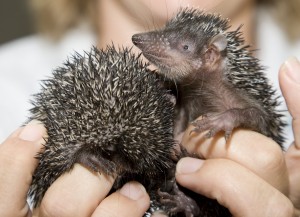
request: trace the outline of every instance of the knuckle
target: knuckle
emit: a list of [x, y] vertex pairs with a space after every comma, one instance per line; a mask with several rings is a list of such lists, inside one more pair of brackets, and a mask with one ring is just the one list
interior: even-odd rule
[[262, 178], [278, 190], [284, 194], [288, 194], [288, 188], [289, 190], [288, 183], [289, 183], [287, 169], [284, 156], [284, 151], [283, 153], [282, 149], [279, 147], [280, 146], [270, 139], [271, 144], [264, 144], [264, 147], [260, 149], [257, 153], [254, 158], [255, 165], [255, 170], [254, 172], [256, 173]]
[[[255, 159], [258, 165], [262, 168], [266, 170], [276, 170], [280, 168], [281, 168], [284, 163], [284, 156], [283, 152], [279, 146], [280, 145], [274, 144], [265, 144], [264, 148], [263, 148], [259, 151], [255, 157]], [[276, 142], [270, 141], [270, 143], [274, 143]]]

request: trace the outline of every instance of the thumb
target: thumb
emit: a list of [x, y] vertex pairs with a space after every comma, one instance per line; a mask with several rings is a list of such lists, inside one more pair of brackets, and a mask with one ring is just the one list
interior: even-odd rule
[[17, 130], [0, 145], [0, 211], [0, 216], [26, 216], [29, 211], [29, 208], [26, 203], [27, 192], [31, 182], [33, 172], [39, 161], [35, 157], [38, 151], [42, 151], [42, 145], [45, 141], [46, 134], [46, 130], [40, 122], [33, 121], [24, 127]]
[[293, 57], [289, 59], [281, 66], [279, 73], [279, 83], [289, 111], [293, 119], [292, 126], [293, 124], [293, 130], [295, 141], [295, 146], [300, 149], [300, 99], [299, 95], [300, 91], [300, 62], [294, 57]]

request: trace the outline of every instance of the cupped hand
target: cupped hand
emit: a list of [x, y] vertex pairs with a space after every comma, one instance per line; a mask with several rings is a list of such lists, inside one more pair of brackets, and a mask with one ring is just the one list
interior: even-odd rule
[[78, 164], [75, 164], [74, 168], [70, 173], [66, 173], [57, 179], [50, 187], [47, 191], [41, 203], [39, 209], [35, 210], [33, 216], [46, 217], [54, 217], [58, 216], [67, 217], [83, 217], [87, 216], [95, 217], [106, 216], [141, 217], [149, 207], [150, 201], [149, 197], [144, 187], [140, 184], [136, 182], [130, 182], [126, 184], [119, 190], [107, 196], [113, 184], [114, 180], [112, 177], [102, 174], [98, 174], [91, 172], [84, 167]]
[[63, 175], [56, 180], [47, 191], [41, 203], [41, 206], [32, 213], [26, 199], [28, 190], [32, 180], [32, 175], [39, 161], [35, 157], [38, 151], [42, 151], [42, 145], [47, 135], [45, 129], [41, 123], [33, 121], [26, 126], [17, 130], [0, 145], [0, 216], [12, 217], [47, 216], [70, 216], [74, 217], [78, 216], [82, 217], [87, 216], [126, 216], [135, 217], [142, 216], [149, 206], [149, 197], [142, 185], [136, 182], [130, 182], [126, 184], [118, 191], [108, 196], [107, 195], [112, 186], [114, 179], [103, 174], [94, 173], [81, 166], [76, 164], [71, 172]]
[[205, 139], [203, 135], [184, 136], [183, 143], [190, 153], [194, 153], [204, 159], [186, 158], [181, 159], [177, 165], [176, 176], [178, 183], [198, 193], [217, 200], [221, 204], [229, 209], [233, 216], [241, 216], [245, 217], [256, 216], [293, 216], [293, 205], [287, 197], [289, 190], [288, 175], [283, 153], [275, 142], [268, 138], [260, 134], [251, 131], [239, 129], [234, 131], [229, 141], [225, 142], [222, 134], [212, 139]]

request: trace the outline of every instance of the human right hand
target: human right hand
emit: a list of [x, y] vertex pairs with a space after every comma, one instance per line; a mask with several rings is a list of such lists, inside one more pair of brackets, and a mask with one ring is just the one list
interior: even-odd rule
[[195, 192], [216, 200], [222, 205], [228, 208], [234, 217], [250, 217], [254, 216], [261, 217], [290, 217], [294, 216], [294, 208], [288, 197], [289, 189], [288, 171], [285, 163], [284, 156], [278, 145], [272, 140], [258, 133], [248, 130], [238, 129], [233, 132], [230, 140], [226, 143], [222, 135], [216, 137], [211, 139], [205, 139], [203, 135], [184, 137], [183, 141], [185, 146], [190, 152], [202, 157], [204, 159], [188, 158], [181, 159], [177, 165], [176, 174], [176, 179], [179, 184]]

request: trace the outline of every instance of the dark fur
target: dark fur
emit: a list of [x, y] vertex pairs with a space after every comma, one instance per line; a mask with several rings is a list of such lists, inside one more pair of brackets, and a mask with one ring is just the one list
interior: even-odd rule
[[170, 157], [174, 157], [173, 118], [174, 103], [171, 102], [169, 93], [162, 85], [158, 77], [147, 69], [147, 65], [142, 64], [139, 58], [135, 56], [127, 49], [122, 49], [118, 52], [113, 46], [104, 51], [94, 48], [83, 56], [77, 54], [67, 61], [64, 66], [54, 70], [52, 77], [42, 82], [42, 91], [34, 96], [30, 119], [37, 119], [44, 123], [48, 133], [48, 138], [43, 152], [38, 154], [39, 163], [33, 177], [29, 195], [33, 199], [34, 207], [40, 203], [47, 189], [60, 175], [71, 170], [75, 163], [80, 163], [92, 171], [118, 176], [114, 188], [115, 190], [127, 180], [137, 180], [143, 183], [149, 191], [156, 189], [153, 193], [164, 183], [169, 170], [176, 165]]
[[249, 128], [274, 139], [281, 146], [283, 142], [282, 129], [284, 125], [281, 119], [281, 115], [276, 109], [279, 103], [274, 90], [269, 83], [259, 62], [248, 49], [249, 46], [245, 45], [239, 29], [230, 32], [226, 31], [229, 27], [229, 21], [216, 14], [208, 14], [192, 9], [182, 9], [176, 16], [167, 23], [165, 27], [159, 30], [145, 33], [137, 34], [132, 37], [133, 42], [142, 52], [149, 61], [158, 67], [158, 72], [176, 84], [178, 113], [180, 114], [180, 124], [177, 128], [176, 133], [185, 130], [188, 124], [200, 116], [204, 116], [203, 119], [194, 122], [196, 132], [202, 132], [208, 130], [207, 136], [211, 137], [220, 131], [224, 131], [226, 140], [234, 128], [239, 127]]

